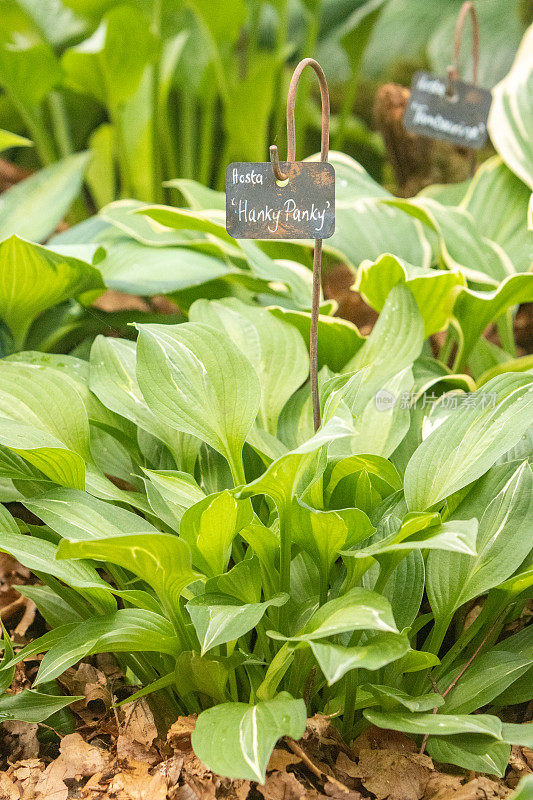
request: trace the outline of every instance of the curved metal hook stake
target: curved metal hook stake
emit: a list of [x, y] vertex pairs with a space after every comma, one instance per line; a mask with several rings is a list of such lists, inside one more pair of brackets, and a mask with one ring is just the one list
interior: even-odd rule
[[[304, 58], [295, 69], [289, 87], [287, 99], [287, 162], [295, 162], [295, 103], [297, 87], [302, 73], [306, 66], [311, 66], [317, 75], [320, 88], [322, 108], [321, 149], [321, 161], [327, 162], [329, 150], [329, 136], [330, 108], [329, 93], [325, 75], [317, 60], [310, 58]], [[310, 334], [310, 380], [315, 432], [320, 427], [321, 419], [318, 383], [318, 326], [321, 280], [322, 239], [315, 239], [313, 262], [313, 280], [312, 303]], [[289, 176], [284, 173], [280, 166], [278, 148], [273, 144], [270, 148], [270, 158], [274, 175], [278, 181], [286, 181]]]
[[472, 48], [473, 70], [473, 84], [477, 85], [478, 81], [479, 63], [479, 26], [478, 19], [474, 4], [470, 0], [466, 0], [463, 4], [458, 15], [455, 31], [454, 41], [453, 62], [448, 68], [448, 76], [449, 84], [459, 78], [459, 59], [464, 25], [467, 15], [470, 14], [472, 22]]

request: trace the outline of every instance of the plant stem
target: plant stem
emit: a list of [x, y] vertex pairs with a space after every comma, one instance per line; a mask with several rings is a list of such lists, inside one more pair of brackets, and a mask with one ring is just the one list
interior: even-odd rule
[[204, 100], [202, 111], [202, 120], [200, 144], [200, 162], [199, 179], [201, 183], [208, 185], [212, 174], [212, 164], [215, 121], [216, 99], [213, 93], [210, 93], [208, 97]]
[[128, 198], [132, 193], [132, 184], [128, 160], [126, 142], [122, 120], [119, 109], [109, 106], [109, 115], [114, 128], [117, 144], [119, 165], [121, 181], [121, 198]]
[[504, 350], [512, 356], [516, 357], [516, 346], [514, 338], [513, 318], [512, 313], [508, 312], [497, 319], [496, 323], [501, 345]]
[[228, 451], [226, 454], [226, 459], [230, 468], [233, 481], [235, 487], [244, 485], [246, 483], [246, 479], [242, 459], [242, 452], [239, 456], [235, 457], [234, 453]]
[[55, 137], [59, 152], [63, 158], [72, 154], [74, 150], [71, 137], [69, 123], [64, 104], [63, 99], [59, 92], [53, 90], [48, 97], [48, 101]]
[[454, 333], [453, 328], [449, 326], [446, 334], [446, 338], [444, 343], [439, 352], [438, 356], [438, 360], [447, 365], [451, 354], [454, 342]]
[[45, 166], [51, 164], [57, 160], [55, 149], [52, 139], [42, 120], [39, 109], [32, 110], [27, 108], [11, 96], [13, 102], [26, 125], [37, 150], [41, 163]]
[[[290, 511], [284, 504], [280, 504], [278, 507], [280, 534], [280, 591], [290, 593], [290, 580], [291, 550]], [[285, 628], [286, 612], [286, 606], [280, 607], [280, 622], [283, 622], [283, 628]]]
[[194, 178], [194, 161], [195, 155], [194, 150], [195, 118], [195, 113], [194, 100], [188, 92], [183, 92], [181, 99], [181, 149], [182, 155], [181, 172], [181, 176], [187, 178]]
[[342, 729], [344, 741], [348, 742], [352, 733], [354, 725], [355, 708], [358, 680], [357, 669], [352, 669], [346, 674], [345, 683], [345, 698]]
[[[163, 116], [159, 107], [159, 85], [160, 81], [159, 66], [159, 61], [160, 55], [158, 51], [158, 55], [152, 67], [152, 154], [153, 198], [154, 202], [161, 202], [163, 198], [160, 152], [161, 148], [160, 139], [160, 126], [159, 122], [160, 116]], [[152, 29], [154, 34], [157, 38], [159, 46], [161, 45], [161, 32], [162, 0], [153, 0], [152, 9]]]

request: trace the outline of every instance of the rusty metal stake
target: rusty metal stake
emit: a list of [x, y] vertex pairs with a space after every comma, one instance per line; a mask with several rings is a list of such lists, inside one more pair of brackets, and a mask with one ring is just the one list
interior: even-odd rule
[[[474, 4], [470, 0], [466, 0], [463, 4], [459, 12], [456, 24], [454, 39], [453, 63], [447, 67], [448, 82], [447, 91], [449, 96], [453, 96], [453, 82], [458, 80], [460, 75], [459, 68], [459, 59], [464, 25], [467, 15], [470, 14], [472, 23], [472, 64], [473, 68], [472, 81], [476, 87], [478, 83], [479, 63], [479, 26], [477, 14]], [[474, 175], [477, 163], [477, 159], [475, 151], [471, 149], [470, 164], [470, 177]]]
[[[321, 161], [328, 162], [329, 144], [330, 105], [328, 88], [325, 74], [317, 61], [311, 58], [304, 58], [295, 69], [289, 87], [287, 99], [287, 162], [295, 162], [295, 103], [297, 87], [302, 73], [306, 66], [311, 66], [317, 75], [320, 87], [322, 111], [321, 146]], [[310, 334], [310, 380], [314, 424], [315, 432], [320, 427], [321, 421], [320, 405], [318, 383], [318, 326], [321, 280], [322, 239], [315, 239], [313, 262], [313, 280], [312, 303]], [[271, 145], [270, 150], [270, 158], [274, 174], [278, 181], [286, 181], [288, 176], [284, 174], [280, 165], [277, 145]]]
[[472, 81], [474, 85], [478, 85], [479, 59], [479, 27], [477, 15], [474, 4], [470, 0], [466, 0], [463, 4], [458, 15], [455, 29], [453, 59], [452, 63], [447, 69], [449, 85], [449, 89], [451, 89], [451, 83], [459, 79], [459, 59], [464, 25], [467, 15], [470, 14], [472, 22], [472, 48], [473, 70]]

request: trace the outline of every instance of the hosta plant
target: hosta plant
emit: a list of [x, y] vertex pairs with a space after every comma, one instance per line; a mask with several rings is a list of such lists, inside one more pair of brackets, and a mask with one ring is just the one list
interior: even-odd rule
[[[5, 689], [17, 661], [44, 653], [28, 703], [41, 701], [63, 670], [96, 652], [114, 652], [137, 690], [133, 697], [162, 695], [171, 714], [198, 713], [192, 744], [198, 756], [218, 774], [263, 781], [271, 749], [281, 736], [301, 737], [309, 713], [330, 714], [348, 741], [368, 723], [413, 734], [436, 760], [483, 772], [503, 774], [512, 744], [532, 744], [532, 726], [501, 722], [497, 709], [532, 698], [533, 628], [517, 625], [509, 636], [507, 623], [519, 620], [533, 583], [532, 546], [527, 532], [533, 509], [533, 477], [530, 466], [533, 381], [530, 372], [498, 374], [476, 389], [471, 378], [451, 372], [427, 355], [427, 326], [408, 281], [392, 287], [370, 337], [345, 337], [346, 361], [335, 369], [323, 358], [320, 376], [322, 425], [314, 432], [308, 384], [308, 353], [302, 333], [309, 315], [253, 306], [234, 298], [192, 303], [186, 324], [138, 324], [138, 342], [99, 337], [93, 343], [89, 361], [24, 351], [0, 361], [0, 473], [3, 500], [19, 500], [41, 523], [31, 524], [0, 509], [0, 547], [31, 569], [41, 582], [19, 589], [36, 603], [50, 630], [14, 655], [7, 641], [0, 671]], [[24, 719], [24, 712], [4, 705], [14, 700], [0, 698], [0, 712]], [[319, 324], [326, 352], [334, 352], [324, 317]]]

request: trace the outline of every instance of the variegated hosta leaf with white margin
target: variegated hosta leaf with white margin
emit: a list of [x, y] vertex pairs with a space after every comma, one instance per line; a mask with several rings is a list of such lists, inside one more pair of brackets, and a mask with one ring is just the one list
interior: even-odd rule
[[183, 590], [200, 576], [192, 570], [190, 547], [186, 542], [173, 534], [155, 532], [123, 534], [82, 540], [62, 540], [58, 548], [57, 559], [76, 559], [83, 558], [115, 564], [129, 570], [146, 582], [156, 592], [168, 615], [173, 620]]
[[150, 410], [141, 392], [136, 375], [136, 345], [126, 340], [98, 336], [92, 345], [90, 360], [90, 389], [106, 407], [129, 420], [164, 443], [173, 455], [178, 468], [192, 473], [200, 444], [200, 440], [185, 433], [179, 432]]
[[493, 98], [488, 123], [489, 134], [496, 149], [511, 170], [533, 190], [533, 144], [530, 133], [533, 120], [533, 61], [531, 54], [533, 47], [533, 25], [531, 25], [524, 35], [510, 72], [493, 90]]
[[302, 336], [294, 327], [275, 317], [266, 310], [248, 305], [235, 298], [228, 298], [218, 301], [197, 300], [191, 307], [189, 317], [192, 322], [200, 322], [225, 331], [235, 344], [251, 362], [257, 373], [261, 387], [261, 401], [257, 421], [272, 435], [276, 436], [278, 418], [283, 406], [309, 375], [309, 357]]
[[393, 286], [400, 284], [406, 284], [415, 299], [419, 311], [424, 321], [424, 338], [447, 328], [451, 318], [454, 304], [461, 287], [466, 286], [466, 279], [460, 271], [455, 269], [439, 270], [413, 266], [391, 254], [384, 254], [375, 261], [364, 261], [359, 268], [354, 288], [360, 293], [366, 302], [379, 312], [383, 309], [387, 297]]
[[526, 224], [528, 205], [531, 196], [530, 189], [510, 170], [499, 156], [494, 156], [483, 163], [478, 169], [469, 185], [465, 195], [459, 205], [472, 215], [479, 233], [500, 245], [508, 255], [516, 272], [527, 272], [533, 263], [533, 232], [527, 229]]
[[[462, 271], [469, 281], [494, 286], [515, 271], [510, 259], [501, 246], [481, 235], [472, 216], [464, 208], [445, 206], [429, 197], [419, 196], [409, 200], [400, 199], [384, 200], [383, 202], [401, 209], [411, 216], [419, 220], [436, 233], [440, 239], [440, 257], [443, 264], [450, 269]], [[396, 252], [394, 247], [391, 252]]]
[[259, 380], [252, 365], [227, 335], [206, 325], [191, 322], [175, 326], [165, 325], [138, 325], [139, 337], [137, 347], [137, 376], [142, 393], [151, 411], [168, 425], [182, 432], [196, 436], [222, 454], [227, 460], [237, 483], [242, 479], [242, 448], [258, 413], [261, 395]]
[[404, 479], [406, 501], [410, 510], [423, 510], [431, 507], [483, 475], [501, 456], [518, 443], [526, 430], [530, 427], [533, 407], [533, 381], [529, 375], [505, 374], [493, 379], [471, 395], [465, 395], [466, 400], [422, 441], [408, 463]]
[[[191, 230], [196, 236], [201, 235], [206, 237], [206, 247], [217, 248], [221, 251], [221, 255], [243, 260], [247, 262], [252, 274], [250, 278], [254, 277], [270, 282], [277, 282], [286, 286], [293, 301], [300, 306], [310, 306], [311, 290], [309, 270], [294, 262], [286, 262], [269, 258], [254, 242], [243, 240], [238, 242], [226, 232], [224, 212], [217, 209], [178, 209], [167, 206], [148, 206], [140, 209], [136, 212], [149, 220], [156, 231], [162, 231], [169, 236], [169, 231], [178, 230], [182, 233], [190, 235]], [[221, 265], [225, 266], [228, 276], [232, 271], [231, 264], [220, 260]], [[242, 272], [242, 278], [245, 282], [246, 273]]]
[[[381, 201], [394, 199], [389, 192], [374, 181], [357, 161], [342, 153], [333, 151], [328, 158], [335, 168], [336, 178], [335, 192], [336, 210], [336, 231], [330, 239], [324, 241], [324, 250], [343, 257], [355, 270], [364, 259], [375, 259], [385, 252], [392, 252], [409, 263], [429, 267], [431, 256], [431, 248], [425, 236], [423, 228], [417, 221], [406, 219], [399, 210], [385, 207]], [[321, 157], [317, 154], [306, 160], [318, 161]]]
[[453, 519], [462, 520], [475, 516], [479, 521], [476, 556], [457, 553], [430, 553], [427, 562], [426, 586], [432, 609], [438, 622], [447, 625], [456, 609], [470, 600], [483, 594], [504, 581], [515, 572], [531, 549], [531, 543], [527, 535], [527, 529], [533, 510], [533, 477], [527, 461], [520, 464], [508, 464], [494, 467], [472, 488], [463, 501], [453, 513]]
[[243, 703], [225, 703], [202, 712], [199, 716], [191, 738], [194, 751], [204, 764], [214, 772], [234, 779], [253, 780], [261, 784], [265, 782], [267, 765], [276, 742], [285, 735], [298, 740], [305, 731], [307, 713], [305, 703], [302, 699], [295, 699], [284, 691], [272, 699], [252, 705]]
[[519, 304], [533, 301], [533, 273], [522, 273], [508, 276], [494, 290], [484, 291], [467, 288], [463, 288], [456, 300], [453, 313], [458, 331], [458, 349], [456, 357], [456, 363], [459, 370], [465, 366], [472, 351], [483, 332], [488, 325], [510, 309]]
[[86, 408], [73, 380], [58, 370], [40, 365], [2, 360], [0, 366], [0, 444], [21, 456], [55, 482], [65, 486], [81, 489], [85, 488], [85, 463], [92, 461], [89, 439], [89, 425]]
[[[365, 339], [354, 324], [340, 317], [320, 314], [318, 322], [318, 370], [322, 369], [325, 365], [335, 372], [341, 371], [362, 345]], [[310, 338], [311, 312], [291, 309], [279, 306], [270, 306], [269, 311], [276, 317], [294, 326], [300, 333], [308, 349]]]
[[125, 293], [148, 295], [167, 294], [202, 285], [213, 280], [226, 277], [233, 271], [237, 272], [228, 261], [189, 247], [177, 247], [173, 246], [157, 247], [143, 245], [132, 238], [121, 237], [106, 247], [106, 256], [98, 265], [108, 287]]
[[29, 242], [12, 235], [0, 244], [0, 316], [8, 326], [13, 336], [16, 348], [21, 349], [30, 325], [41, 312], [71, 297], [77, 298], [82, 302], [90, 303], [104, 291], [105, 287], [100, 271], [91, 265], [77, 259], [59, 255], [42, 246]]
[[[75, 663], [91, 654], [114, 652], [151, 652], [170, 655], [176, 657], [181, 650], [181, 645], [170, 622], [164, 617], [154, 612], [141, 609], [128, 608], [119, 610], [112, 614], [90, 618], [77, 625], [63, 626], [66, 630], [54, 645], [48, 649], [40, 665], [34, 685], [42, 684], [54, 679]], [[52, 631], [61, 633], [61, 628]]]
[[[141, 244], [154, 247], [167, 247], [176, 246], [189, 247], [194, 249], [198, 248], [205, 252], [216, 255], [228, 255], [239, 256], [239, 251], [235, 242], [226, 235], [222, 236], [218, 226], [214, 224], [210, 235], [206, 235], [206, 231], [202, 231], [200, 225], [190, 221], [191, 228], [160, 224], [150, 213], [144, 214], [144, 209], [152, 208], [146, 203], [131, 199], [125, 199], [112, 202], [99, 212], [99, 216]], [[164, 209], [169, 212], [181, 210], [161, 206], [155, 208]]]

